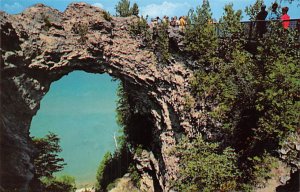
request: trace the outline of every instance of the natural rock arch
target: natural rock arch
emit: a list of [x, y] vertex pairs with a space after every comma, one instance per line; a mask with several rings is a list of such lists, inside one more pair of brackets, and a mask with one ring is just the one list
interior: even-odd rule
[[170, 156], [167, 152], [176, 142], [176, 136], [180, 129], [187, 133], [192, 131], [191, 118], [197, 118], [199, 114], [192, 111], [186, 112], [185, 107], [185, 97], [189, 95], [189, 86], [188, 82], [191, 75], [190, 71], [180, 62], [175, 62], [161, 69], [153, 52], [140, 47], [140, 42], [130, 36], [129, 27], [135, 17], [123, 18], [114, 18], [110, 21], [105, 19], [103, 10], [83, 3], [73, 3], [62, 13], [57, 10], [38, 4], [17, 15], [0, 14], [1, 34], [1, 138], [1, 189], [15, 188], [21, 191], [26, 191], [29, 183], [33, 176], [32, 154], [33, 150], [29, 134], [30, 121], [39, 108], [39, 103], [49, 89], [51, 83], [74, 70], [82, 70], [93, 73], [107, 73], [123, 81], [126, 85], [126, 89], [136, 96], [135, 102], [139, 103], [139, 113], [151, 116], [154, 139], [153, 142], [158, 148], [156, 152], [148, 151], [144, 153], [144, 159], [140, 159], [139, 168], [144, 171], [142, 185], [147, 189], [153, 189], [153, 180], [157, 181], [163, 191], [169, 190], [170, 181], [176, 177], [177, 165], [177, 159]]

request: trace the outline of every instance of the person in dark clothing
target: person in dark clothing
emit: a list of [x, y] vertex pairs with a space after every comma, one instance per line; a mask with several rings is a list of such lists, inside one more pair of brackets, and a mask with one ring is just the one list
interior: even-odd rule
[[272, 4], [272, 9], [270, 14], [269, 14], [267, 19], [270, 20], [279, 20], [280, 19], [280, 15], [277, 10], [278, 6], [278, 5], [276, 2]]
[[256, 35], [260, 37], [261, 38], [266, 31], [267, 31], [266, 22], [265, 20], [268, 14], [269, 13], [265, 10], [266, 8], [266, 6], [264, 5], [261, 6], [261, 11], [257, 14], [256, 19], [257, 20], [256, 23]]

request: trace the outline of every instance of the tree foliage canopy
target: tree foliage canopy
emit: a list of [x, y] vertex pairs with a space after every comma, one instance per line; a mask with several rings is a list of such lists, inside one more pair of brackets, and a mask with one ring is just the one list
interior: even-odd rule
[[176, 181], [175, 185], [175, 189], [179, 191], [185, 191], [196, 192], [201, 191], [205, 192], [216, 191], [234, 191], [237, 185], [236, 181], [239, 176], [238, 170], [236, 166], [237, 157], [233, 149], [229, 148], [223, 149], [225, 150], [220, 149], [218, 144], [216, 143], [205, 142], [200, 134], [199, 136], [191, 141], [186, 137], [182, 139], [173, 152], [176, 156], [180, 158], [180, 161], [179, 165], [180, 169], [179, 174], [179, 180]]
[[64, 163], [64, 159], [59, 157], [58, 153], [62, 151], [62, 150], [59, 144], [60, 139], [57, 135], [53, 133], [50, 133], [43, 138], [33, 138], [34, 146], [36, 147], [37, 151], [36, 157], [34, 158], [35, 172], [37, 178], [46, 177], [52, 177], [54, 173], [62, 170], [66, 164]]
[[[209, 119], [205, 128], [210, 130], [217, 141], [221, 141], [221, 146], [226, 146], [235, 149], [237, 161], [232, 162], [240, 176], [235, 178], [237, 186], [236, 190], [251, 190], [251, 188], [264, 185], [265, 181], [270, 176], [271, 164], [278, 159], [278, 151], [290, 135], [297, 134], [297, 130], [300, 126], [299, 122], [300, 100], [300, 70], [299, 31], [290, 29], [286, 31], [282, 28], [281, 23], [271, 23], [265, 35], [261, 38], [256, 39], [255, 48], [249, 49], [249, 42], [246, 41], [241, 24], [241, 11], [234, 11], [231, 4], [225, 6], [224, 14], [219, 24], [211, 24], [207, 22], [210, 17], [209, 4], [197, 8], [195, 12], [190, 12], [190, 27], [187, 31], [186, 42], [186, 52], [198, 60], [198, 67], [191, 82], [195, 99]], [[180, 164], [181, 175], [190, 175], [193, 179], [187, 177], [186, 180], [196, 185], [190, 186], [200, 190], [201, 180], [196, 179], [201, 176], [194, 174], [193, 170], [201, 169], [201, 165], [195, 163], [190, 170]], [[260, 8], [263, 1], [259, 0], [247, 9], [248, 14], [254, 16]], [[188, 149], [192, 154], [186, 151], [182, 152], [188, 156], [197, 155], [196, 149]], [[216, 39], [214, 31], [218, 25], [221, 38]], [[201, 132], [202, 127], [197, 127], [197, 131]], [[183, 181], [183, 186], [188, 187], [187, 183]], [[181, 156], [181, 160], [185, 161], [185, 157]], [[206, 173], [198, 171], [201, 175]], [[284, 160], [289, 164], [290, 160]], [[292, 157], [286, 159], [295, 159]]]
[[132, 15], [138, 16], [139, 12], [139, 8], [137, 4], [138, 3], [134, 3], [132, 8], [131, 9]]
[[59, 144], [60, 138], [55, 134], [51, 132], [42, 138], [37, 138], [33, 137], [32, 140], [37, 152], [34, 158], [35, 173], [34, 178], [32, 182], [30, 188], [34, 191], [38, 191], [36, 190], [47, 192], [75, 192], [76, 189], [75, 178], [67, 175], [65, 175], [58, 177], [54, 176], [54, 173], [61, 171], [67, 163], [64, 163], [64, 159], [59, 157], [58, 155], [62, 150]]
[[67, 175], [62, 175], [64, 176], [57, 177], [53, 177], [51, 178], [45, 177], [41, 180], [44, 186], [43, 191], [46, 192], [75, 192], [76, 190], [75, 178]]
[[130, 1], [128, 0], [120, 0], [116, 6], [115, 8], [116, 12], [116, 16], [125, 17], [127, 17], [133, 15], [138, 16], [139, 12], [139, 9], [137, 3], [134, 3], [132, 8], [131, 6], [130, 8]]
[[186, 32], [185, 37], [186, 50], [190, 53], [197, 59], [199, 63], [205, 63], [209, 62], [214, 54], [217, 47], [218, 38], [217, 37], [215, 27], [212, 23], [212, 15], [210, 7], [209, 2], [201, 6], [197, 6], [195, 11], [191, 9], [188, 14], [188, 22], [189, 28]]

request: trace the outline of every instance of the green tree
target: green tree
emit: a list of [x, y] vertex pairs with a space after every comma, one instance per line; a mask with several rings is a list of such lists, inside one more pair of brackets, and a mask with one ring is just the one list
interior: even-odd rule
[[132, 10], [130, 8], [130, 1], [128, 0], [120, 0], [116, 6], [115, 8], [116, 12], [116, 16], [125, 17], [131, 16], [132, 14]]
[[253, 63], [250, 54], [244, 50], [242, 46], [244, 42], [240, 37], [242, 29], [240, 22], [241, 16], [241, 11], [234, 12], [232, 5], [226, 5], [224, 14], [220, 21], [220, 30], [223, 37], [218, 43], [218, 48], [207, 57], [210, 57], [209, 65], [213, 67], [214, 70], [207, 70], [204, 68], [200, 68], [195, 74], [195, 79], [193, 79], [192, 84], [194, 91], [200, 100], [204, 100], [207, 112], [213, 119], [213, 121], [218, 122], [222, 125], [222, 130], [231, 135], [240, 121], [241, 114], [251, 106], [253, 106], [254, 102], [252, 98], [255, 91], [254, 83], [256, 78], [255, 75], [256, 67]]
[[242, 12], [241, 10], [235, 11], [233, 8], [233, 4], [229, 4], [224, 6], [224, 13], [219, 22], [219, 26], [218, 27], [219, 31], [219, 35], [221, 38], [219, 41], [219, 47], [218, 45], [219, 52], [219, 56], [226, 60], [225, 61], [229, 62], [232, 58], [232, 53], [236, 50], [242, 50], [242, 47], [245, 43], [245, 38], [243, 34], [243, 27], [241, 22], [242, 16]]
[[35, 173], [34, 178], [30, 186], [31, 190], [34, 191], [57, 192], [75, 192], [76, 188], [75, 180], [73, 177], [65, 175], [64, 176], [56, 177], [52, 174], [62, 170], [66, 164], [64, 163], [64, 159], [59, 157], [58, 155], [62, 150], [59, 144], [60, 138], [55, 134], [51, 132], [42, 138], [32, 138], [35, 147], [37, 152], [34, 158]]
[[122, 145], [115, 151], [113, 155], [109, 152], [106, 153], [101, 162], [98, 169], [96, 179], [97, 177], [96, 190], [97, 192], [106, 191], [107, 187], [118, 178], [120, 178], [124, 176], [124, 174], [128, 172], [128, 170], [129, 166], [132, 161], [132, 156], [126, 145]]
[[208, 65], [213, 58], [216, 53], [216, 50], [218, 46], [218, 40], [216, 32], [216, 26], [212, 22], [212, 15], [209, 3], [209, 1], [201, 6], [197, 6], [196, 11], [190, 9], [188, 16], [188, 30], [186, 30], [185, 39], [186, 51], [192, 55], [198, 62], [201, 66], [210, 67], [206, 65]]
[[64, 175], [59, 177], [54, 177], [48, 178], [50, 177], [45, 177], [41, 180], [44, 187], [43, 190], [45, 192], [75, 192], [76, 189], [75, 178], [67, 175]]
[[122, 177], [128, 170], [129, 165], [132, 161], [132, 155], [128, 148], [128, 127], [131, 116], [131, 108], [129, 104], [128, 99], [129, 95], [124, 91], [123, 84], [120, 83], [118, 87], [117, 94], [118, 97], [116, 113], [117, 113], [116, 119], [119, 126], [123, 133], [122, 135], [118, 137], [118, 149], [112, 154], [109, 152], [106, 153], [103, 158], [99, 165], [96, 178], [97, 178], [96, 189], [97, 192], [106, 191], [108, 186], [114, 182], [118, 178]]
[[110, 184], [109, 183], [109, 182], [105, 180], [105, 171], [106, 167], [110, 164], [112, 160], [112, 156], [110, 152], [107, 152], [104, 156], [98, 168], [96, 176], [97, 181], [96, 186], [97, 191], [101, 191], [101, 190], [105, 189], [106, 185]]
[[260, 12], [261, 8], [261, 7], [264, 3], [264, 0], [256, 0], [256, 2], [252, 5], [246, 7], [245, 9], [245, 13], [249, 16], [251, 21], [255, 21], [256, 19], [257, 14]]
[[139, 12], [139, 8], [137, 4], [138, 3], [134, 3], [131, 9], [132, 16], [133, 15], [138, 16]]
[[260, 44], [256, 58], [257, 64], [261, 66], [260, 69], [263, 77], [257, 82], [261, 88], [258, 93], [258, 97], [256, 103], [256, 107], [261, 115], [258, 122], [258, 127], [255, 131], [258, 136], [262, 139], [271, 139], [275, 142], [282, 141], [291, 133], [295, 132], [299, 126], [300, 96], [300, 52], [298, 48], [300, 44], [298, 40], [299, 36], [299, 32], [294, 30], [287, 32], [275, 24], [270, 27], [273, 27]]
[[174, 182], [174, 188], [179, 191], [187, 191], [194, 192], [201, 191], [205, 192], [216, 191], [234, 191], [237, 187], [236, 181], [238, 180], [239, 176], [238, 170], [236, 165], [237, 163], [237, 156], [232, 148], [228, 148], [221, 150], [218, 144], [204, 141], [201, 134], [194, 139], [190, 141], [186, 136], [182, 139], [172, 152], [180, 159], [179, 168], [178, 180]]
[[32, 139], [35, 147], [37, 149], [37, 153], [34, 159], [35, 172], [35, 176], [38, 178], [47, 177], [53, 177], [53, 173], [57, 172], [62, 170], [66, 164], [65, 162], [64, 164], [64, 159], [59, 157], [58, 155], [62, 150], [59, 144], [60, 139], [59, 138], [56, 134], [50, 132], [50, 133], [43, 138], [34, 138]]
[[126, 93], [122, 84], [120, 83], [117, 90], [117, 94], [118, 98], [116, 111], [117, 115], [116, 119], [119, 126], [124, 129], [126, 135], [126, 125], [130, 124], [129, 123], [129, 121], [131, 114], [131, 109], [129, 103], [129, 97], [128, 93]]
[[157, 52], [158, 57], [159, 61], [163, 64], [167, 64], [170, 57], [169, 46], [168, 26], [168, 24], [167, 23], [164, 23], [160, 25], [157, 30], [158, 30], [158, 35], [157, 39], [155, 43], [155, 49]]
[[[202, 68], [195, 73], [195, 77], [192, 82], [197, 101], [204, 103], [203, 111], [208, 115], [208, 122], [207, 127], [211, 127], [211, 130], [222, 134], [222, 139], [223, 145], [232, 147], [236, 150], [239, 163], [238, 167], [241, 172], [241, 179], [240, 183], [248, 187], [249, 190], [254, 186], [264, 183], [271, 169], [268, 165], [276, 158], [275, 151], [281, 148], [282, 143], [291, 135], [295, 134], [299, 126], [299, 117], [300, 105], [299, 100], [300, 70], [299, 32], [294, 30], [285, 31], [275, 23], [271, 24], [267, 33], [263, 38], [257, 41], [256, 48], [251, 53], [245, 50], [244, 46], [244, 39], [239, 37], [241, 30], [239, 22], [240, 18], [240, 13], [232, 10], [232, 6], [230, 5], [225, 7], [225, 13], [221, 20], [220, 25], [221, 33], [224, 39], [219, 41], [220, 46], [217, 51], [210, 52], [208, 62], [211, 66], [213, 61], [217, 61], [218, 65], [212, 70], [208, 71]], [[249, 13], [255, 13], [256, 7], [260, 7], [258, 0]], [[287, 159], [295, 159], [295, 152], [291, 152], [291, 157], [287, 157]], [[288, 164], [290, 160], [285, 160]]]

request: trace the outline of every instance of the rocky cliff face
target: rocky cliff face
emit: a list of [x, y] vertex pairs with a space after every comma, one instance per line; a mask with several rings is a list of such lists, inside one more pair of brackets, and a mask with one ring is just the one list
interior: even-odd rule
[[14, 189], [22, 191], [26, 190], [33, 176], [32, 156], [34, 152], [29, 135], [31, 119], [37, 112], [41, 100], [49, 89], [51, 83], [75, 70], [82, 70], [93, 73], [107, 73], [119, 79], [126, 84], [126, 90], [135, 96], [135, 100], [138, 113], [147, 117], [149, 125], [142, 126], [146, 129], [151, 128], [152, 139], [151, 143], [155, 147], [155, 151], [143, 151], [142, 157], [135, 159], [139, 162], [137, 168], [143, 172], [142, 188], [148, 191], [159, 190], [168, 191], [171, 181], [176, 177], [177, 165], [177, 159], [169, 155], [168, 150], [175, 144], [180, 132], [193, 133], [193, 124], [203, 123], [201, 114], [194, 111], [186, 111], [185, 106], [186, 98], [190, 96], [188, 83], [191, 73], [180, 61], [175, 61], [167, 66], [161, 68], [153, 52], [140, 47], [140, 42], [130, 36], [129, 31], [129, 26], [136, 17], [107, 19], [103, 10], [83, 3], [70, 4], [63, 14], [57, 10], [38, 4], [17, 15], [0, 14], [1, 34], [1, 171], [1, 189]]

